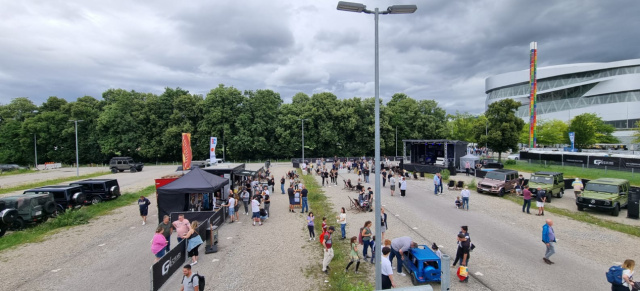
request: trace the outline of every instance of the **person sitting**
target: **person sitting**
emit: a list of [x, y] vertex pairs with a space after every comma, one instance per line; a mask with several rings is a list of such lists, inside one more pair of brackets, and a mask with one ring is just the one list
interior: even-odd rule
[[268, 217], [266, 210], [264, 208], [260, 208], [259, 215], [260, 215], [260, 219], [263, 223]]
[[461, 205], [462, 205], [462, 201], [461, 201], [459, 196], [458, 196], [455, 201], [456, 208], [460, 209]]
[[364, 187], [361, 183], [361, 181], [362, 180], [358, 179], [358, 184], [356, 185], [356, 189], [359, 191], [364, 191]]

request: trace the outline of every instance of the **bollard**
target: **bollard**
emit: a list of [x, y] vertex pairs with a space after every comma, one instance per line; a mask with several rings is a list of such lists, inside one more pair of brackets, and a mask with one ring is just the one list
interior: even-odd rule
[[450, 256], [446, 254], [443, 254], [441, 258], [441, 273], [441, 290], [450, 290]]

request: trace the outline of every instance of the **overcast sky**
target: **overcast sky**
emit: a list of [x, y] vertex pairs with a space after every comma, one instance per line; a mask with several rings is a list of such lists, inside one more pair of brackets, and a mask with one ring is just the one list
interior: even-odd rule
[[[73, 101], [86, 94], [101, 99], [101, 93], [112, 87], [161, 94], [165, 87], [181, 87], [193, 93], [204, 94], [221, 83], [243, 90], [271, 89], [279, 93], [286, 103], [297, 92], [311, 94], [328, 91], [342, 98], [374, 96], [374, 19], [372, 15], [336, 11], [337, 1], [275, 0], [210, 1], [52, 0], [0, 1], [0, 104], [6, 104], [16, 97], [28, 97], [38, 106], [51, 95]], [[416, 99], [434, 99], [451, 114], [457, 110], [478, 113], [484, 110], [484, 79], [492, 75], [528, 68], [530, 41], [538, 41], [539, 66], [584, 62], [603, 62], [640, 58], [640, 2], [636, 0], [572, 0], [550, 1], [498, 0], [398, 0], [394, 1], [362, 1], [370, 9], [397, 4], [418, 4], [417, 13], [408, 15], [381, 15], [380, 20], [380, 67], [381, 97], [387, 102], [394, 93], [403, 92]]]

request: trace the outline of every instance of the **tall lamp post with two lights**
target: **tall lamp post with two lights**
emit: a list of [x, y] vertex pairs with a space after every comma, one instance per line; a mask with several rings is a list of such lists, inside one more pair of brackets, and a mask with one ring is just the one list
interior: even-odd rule
[[[388, 7], [386, 11], [379, 11], [378, 7], [373, 10], [367, 10], [365, 4], [340, 1], [337, 7], [338, 10], [359, 13], [374, 14], [375, 24], [375, 174], [375, 221], [381, 222], [380, 180], [380, 114], [379, 81], [379, 51], [378, 28], [378, 19], [380, 14], [409, 14], [414, 13], [417, 9], [417, 5], [393, 5]], [[376, 262], [375, 266], [375, 290], [381, 290], [381, 249], [379, 246], [376, 251], [377, 253], [375, 257]], [[376, 227], [375, 236], [381, 239], [381, 231], [380, 227]], [[380, 242], [378, 245], [382, 245]]]

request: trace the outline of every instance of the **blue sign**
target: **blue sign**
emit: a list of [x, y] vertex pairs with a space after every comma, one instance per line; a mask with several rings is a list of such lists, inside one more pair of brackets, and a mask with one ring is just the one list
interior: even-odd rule
[[572, 152], [575, 148], [574, 146], [575, 136], [575, 132], [569, 132], [568, 135], [569, 133], [569, 138], [571, 142], [571, 146]]

